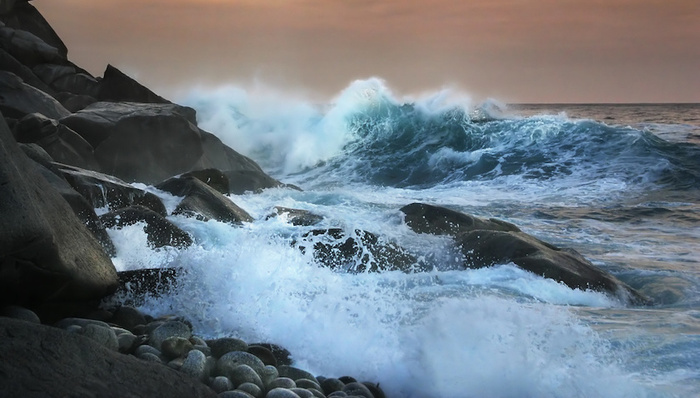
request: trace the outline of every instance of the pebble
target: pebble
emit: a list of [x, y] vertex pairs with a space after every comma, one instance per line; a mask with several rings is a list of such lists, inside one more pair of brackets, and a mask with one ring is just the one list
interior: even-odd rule
[[257, 357], [266, 365], [278, 366], [277, 361], [275, 357], [271, 351], [265, 347], [258, 345], [249, 345], [247, 351]]
[[248, 345], [242, 340], [235, 338], [219, 338], [221, 339], [211, 340], [206, 343], [211, 349], [212, 355], [217, 358], [217, 359], [230, 352], [237, 351], [247, 351]]
[[336, 391], [332, 393], [327, 395], [327, 398], [337, 397], [339, 398], [348, 397], [348, 394], [342, 391]]
[[192, 334], [190, 327], [184, 323], [179, 321], [168, 321], [158, 326], [150, 333], [149, 344], [154, 347], [160, 349], [163, 342], [167, 339], [173, 337], [180, 337], [188, 340]]
[[114, 311], [112, 317], [110, 321], [111, 322], [131, 331], [138, 325], [145, 325], [147, 322], [145, 316], [139, 311], [133, 307], [127, 306], [121, 306]]
[[265, 366], [260, 359], [249, 353], [240, 351], [234, 351], [226, 354], [219, 358], [216, 365], [216, 371], [217, 375], [229, 376], [235, 367], [239, 365], [247, 365], [253, 369], [257, 373], [262, 373], [262, 370]]
[[202, 352], [207, 356], [212, 356], [210, 347], [209, 347], [205, 345], [200, 345], [196, 344], [191, 347], [195, 350], [201, 351]]
[[276, 388], [271, 390], [266, 394], [266, 398], [301, 398], [301, 397], [292, 391], [288, 389], [280, 388]]
[[138, 338], [138, 337], [130, 333], [125, 333], [117, 335], [118, 344], [118, 348], [119, 352], [126, 354], [132, 353], [134, 349], [135, 344]]
[[307, 379], [315, 382], [318, 384], [316, 377], [310, 373], [301, 369], [291, 366], [286, 365], [282, 365], [277, 367], [280, 376], [287, 377], [291, 378], [292, 380], [303, 379]]
[[346, 384], [336, 378], [327, 378], [320, 383], [322, 391], [327, 395], [337, 391], [341, 391]]
[[151, 362], [155, 362], [162, 363], [162, 361], [160, 357], [152, 353], [148, 352], [137, 355], [137, 358]]
[[209, 385], [211, 389], [215, 391], [216, 393], [220, 393], [226, 391], [233, 390], [233, 385], [227, 377], [223, 376], [218, 376], [213, 378]]
[[84, 336], [89, 338], [107, 348], [114, 351], [119, 351], [119, 343], [116, 335], [114, 331], [111, 327], [107, 326], [106, 327], [98, 324], [86, 324], [82, 329], [81, 334]]
[[351, 382], [344, 386], [342, 391], [346, 393], [351, 396], [353, 395], [362, 397], [367, 398], [375, 398], [369, 389], [363, 384], [356, 382]]
[[303, 388], [307, 389], [312, 388], [319, 390], [321, 390], [321, 389], [320, 385], [316, 382], [312, 380], [302, 378], [300, 379], [295, 380], [297, 387]]
[[254, 369], [249, 366], [245, 364], [241, 364], [234, 367], [227, 375], [231, 381], [234, 387], [238, 388], [241, 384], [248, 383], [253, 383], [261, 389], [265, 388], [264, 387], [263, 383], [258, 373]]
[[185, 356], [187, 353], [193, 349], [193, 345], [188, 339], [181, 337], [171, 337], [164, 340], [161, 345], [161, 351], [166, 357], [171, 359]]
[[160, 350], [148, 345], [141, 345], [136, 348], [135, 353], [136, 356], [146, 353], [150, 353], [155, 355], [159, 357], [161, 356], [161, 354]]
[[295, 381], [290, 378], [286, 377], [278, 377], [270, 382], [267, 386], [268, 389], [280, 388], [284, 388], [289, 389], [297, 387]]
[[189, 351], [181, 366], [180, 371], [191, 376], [192, 377], [201, 380], [207, 380], [209, 376], [209, 372], [207, 372], [207, 357], [201, 351], [193, 350]]
[[108, 324], [102, 321], [95, 320], [82, 318], [64, 318], [56, 323], [54, 326], [62, 329], [66, 329], [72, 325], [77, 325], [81, 327], [85, 327], [89, 324], [98, 325], [103, 327], [110, 328]]
[[314, 398], [314, 394], [312, 393], [308, 390], [303, 388], [297, 388], [299, 387], [295, 388], [291, 388], [290, 390], [295, 393], [301, 398]]
[[231, 391], [226, 391], [218, 394], [218, 398], [256, 398], [251, 395], [243, 391], [238, 390], [235, 390]]
[[237, 387], [236, 390], [243, 391], [251, 395], [256, 398], [263, 398], [264, 394], [263, 395], [263, 391], [260, 387], [253, 383], [243, 383]]
[[184, 359], [182, 358], [175, 358], [167, 363], [167, 365], [171, 368], [176, 370], [180, 370], [184, 362]]
[[379, 386], [379, 385], [374, 383], [368, 382], [364, 382], [361, 384], [363, 384], [369, 389], [372, 394], [374, 398], [386, 398], [386, 396], [383, 391]]
[[273, 366], [268, 365], [263, 368], [263, 369], [260, 373], [261, 378], [265, 386], [267, 386], [275, 379], [279, 376], [279, 374], [277, 368]]
[[321, 390], [313, 388], [306, 389], [312, 393], [314, 397], [319, 398], [326, 398], [326, 397], [321, 391]]

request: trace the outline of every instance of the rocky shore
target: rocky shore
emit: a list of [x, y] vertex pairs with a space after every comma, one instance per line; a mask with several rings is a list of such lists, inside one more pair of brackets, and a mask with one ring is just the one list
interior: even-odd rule
[[[146, 297], [177, 286], [178, 269], [117, 272], [111, 260], [116, 251], [106, 229], [142, 223], [151, 247], [187, 247], [193, 243], [191, 236], [167, 219], [171, 214], [223, 222], [236, 226], [256, 220], [227, 196], [271, 188], [296, 189], [267, 175], [255, 162], [222, 143], [215, 135], [198, 128], [195, 110], [169, 102], [110, 65], [101, 77], [95, 77], [68, 60], [68, 49], [44, 18], [27, 0], [0, 0], [0, 148], [0, 396], [145, 397], [351, 397], [380, 398], [385, 396], [379, 386], [347, 376], [325, 378], [295, 367], [290, 352], [272, 342], [245, 342], [231, 336], [205, 341], [206, 331], [195, 331], [187, 320], [174, 315], [155, 319], [133, 307]], [[649, 299], [592, 264], [573, 250], [559, 248], [525, 234], [514, 225], [494, 219], [484, 220], [444, 208], [416, 203], [401, 208], [406, 224], [416, 233], [450, 235], [463, 255], [464, 269], [511, 262], [526, 270], [556, 280], [572, 288], [598, 290], [632, 304], [649, 304]], [[301, 251], [311, 250], [319, 265], [346, 272], [419, 271], [431, 268], [406, 249], [369, 231], [316, 228], [292, 243]], [[276, 207], [267, 217], [284, 216], [291, 225], [311, 227], [324, 218], [306, 211]], [[143, 183], [183, 198], [170, 214], [158, 196], [134, 186], [134, 182]], [[98, 217], [95, 208], [109, 209]]]

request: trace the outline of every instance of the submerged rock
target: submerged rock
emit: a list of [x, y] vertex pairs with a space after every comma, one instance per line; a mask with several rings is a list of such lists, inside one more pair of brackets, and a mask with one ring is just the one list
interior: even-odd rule
[[323, 221], [324, 217], [313, 213], [307, 210], [299, 209], [295, 209], [278, 206], [275, 206], [273, 212], [266, 217], [266, 220], [277, 217], [282, 216], [290, 223], [295, 226], [312, 226], [318, 224]]
[[596, 267], [573, 249], [563, 249], [542, 241], [521, 231], [515, 226], [509, 223], [494, 219], [485, 220], [447, 209], [425, 204], [415, 203], [401, 208], [406, 215], [405, 221], [417, 233], [449, 234], [453, 236], [464, 257], [465, 268], [478, 268], [511, 262], [523, 269], [544, 277], [561, 282], [573, 289], [590, 289], [603, 292], [635, 304], [650, 304], [649, 299], [608, 273]]
[[148, 244], [157, 249], [164, 246], [171, 246], [181, 248], [190, 246], [193, 242], [192, 238], [187, 233], [159, 214], [143, 206], [131, 206], [110, 212], [100, 216], [100, 220], [106, 228], [121, 228], [141, 222], [145, 223], [143, 231], [147, 234]]

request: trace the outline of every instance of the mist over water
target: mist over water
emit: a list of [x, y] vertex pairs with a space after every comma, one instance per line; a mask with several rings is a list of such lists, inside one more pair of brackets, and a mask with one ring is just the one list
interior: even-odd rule
[[[185, 314], [206, 337], [234, 335], [250, 342], [273, 342], [289, 349], [297, 366], [328, 377], [347, 375], [378, 382], [391, 397], [680, 397], [700, 394], [700, 263], [699, 149], [689, 138], [694, 127], [674, 128], [672, 110], [662, 125], [605, 124], [590, 117], [575, 118], [561, 112], [533, 111], [519, 113], [493, 100], [479, 105], [446, 90], [414, 99], [398, 98], [378, 79], [353, 82], [330, 103], [321, 104], [271, 89], [249, 90], [233, 87], [194, 91], [180, 103], [196, 108], [200, 126], [255, 160], [278, 180], [299, 185], [305, 190], [276, 189], [230, 197], [257, 220], [241, 227], [174, 216], [168, 218], [193, 236], [196, 244], [186, 249], [149, 250], [141, 225], [109, 231], [119, 251], [114, 263], [121, 269], [177, 266], [188, 270], [177, 293], [144, 304], [150, 312]], [[494, 217], [511, 222], [542, 240], [578, 250], [593, 263], [656, 299], [654, 307], [634, 308], [601, 293], [575, 290], [507, 264], [481, 269], [462, 269], [450, 238], [415, 234], [404, 223], [399, 207], [416, 201], [445, 206], [482, 217]], [[309, 252], [303, 253], [293, 242], [314, 227], [368, 230], [411, 251], [431, 265], [432, 271], [410, 274], [395, 272], [350, 274], [321, 267]], [[304, 209], [325, 217], [320, 226], [294, 227], [282, 216], [266, 219], [275, 206]], [[180, 198], [149, 188], [173, 208]]]

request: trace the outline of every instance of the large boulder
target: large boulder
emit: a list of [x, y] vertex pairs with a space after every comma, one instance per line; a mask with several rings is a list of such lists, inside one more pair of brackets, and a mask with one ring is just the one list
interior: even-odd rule
[[0, 317], [0, 351], [4, 357], [0, 364], [0, 397], [48, 397], [160, 397], [164, 396], [178, 398], [216, 397], [214, 391], [195, 379], [161, 364], [141, 360], [133, 356], [118, 353], [87, 337], [57, 328], [8, 318]]
[[238, 225], [244, 222], [252, 222], [253, 218], [244, 210], [239, 207], [228, 198], [199, 179], [192, 176], [180, 176], [171, 178], [157, 185], [156, 188], [184, 198], [173, 212], [173, 214], [181, 214], [187, 216], [193, 216], [201, 220], [206, 221], [211, 219]]
[[7, 26], [0, 26], [0, 46], [4, 49], [16, 59], [24, 65], [31, 67], [41, 63], [50, 62], [59, 62], [64, 59], [57, 48], [48, 44], [43, 40], [32, 33], [25, 30], [17, 29]]
[[21, 150], [13, 138], [5, 122], [0, 119], [0, 276], [0, 302], [33, 305], [48, 300], [75, 300], [100, 298], [112, 292], [117, 286], [117, 275], [113, 264], [99, 243], [73, 212], [69, 205], [35, 168], [33, 163]]
[[39, 78], [35, 75], [31, 69], [17, 60], [3, 48], [0, 48], [0, 69], [15, 74], [26, 83], [48, 94], [54, 94], [53, 90]]
[[406, 272], [423, 271], [425, 266], [420, 263], [417, 258], [395, 243], [387, 241], [372, 233], [358, 229], [350, 232], [345, 231], [339, 228], [313, 230], [303, 235], [295, 244], [302, 252], [311, 251], [315, 260], [322, 266], [354, 273], [400, 270]]
[[4, 71], [0, 71], [0, 110], [5, 117], [19, 119], [28, 114], [37, 112], [53, 119], [60, 119], [71, 114], [59, 102], [49, 95], [25, 83], [16, 75], [10, 72]]
[[4, 0], [4, 7], [0, 7], [0, 20], [9, 27], [19, 30], [23, 30], [31, 33], [42, 40], [46, 44], [57, 49], [59, 55], [63, 58], [67, 58], [67, 48], [55, 31], [39, 12], [26, 0]]
[[501, 264], [513, 263], [523, 269], [544, 277], [558, 281], [574, 289], [590, 289], [603, 292], [636, 304], [646, 304], [650, 301], [638, 292], [608, 273], [596, 267], [573, 249], [563, 249], [542, 241], [521, 231], [515, 226], [509, 223], [494, 219], [485, 220], [444, 208], [418, 203], [414, 203], [401, 208], [408, 226], [418, 233], [424, 233], [452, 235], [463, 254], [465, 268], [478, 268]]

